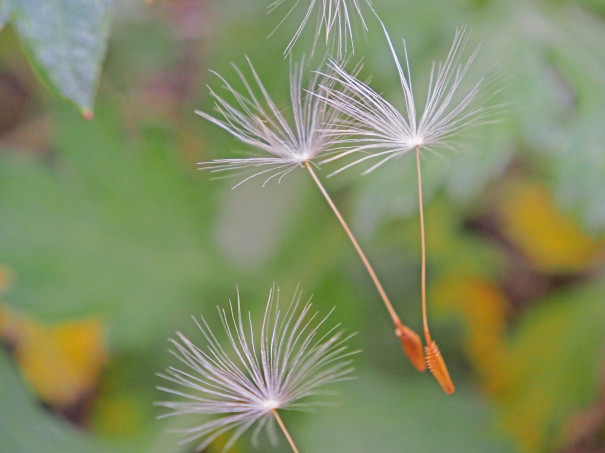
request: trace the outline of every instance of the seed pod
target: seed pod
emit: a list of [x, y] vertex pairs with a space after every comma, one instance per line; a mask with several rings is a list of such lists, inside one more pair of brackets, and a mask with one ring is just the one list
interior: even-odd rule
[[422, 343], [419, 337], [414, 331], [398, 322], [398, 324], [395, 333], [399, 338], [406, 355], [410, 361], [418, 371], [423, 372], [426, 370], [426, 365]]
[[425, 347], [426, 361], [429, 369], [446, 393], [451, 394], [455, 391], [455, 387], [449, 375], [446, 364], [435, 342], [433, 341]]

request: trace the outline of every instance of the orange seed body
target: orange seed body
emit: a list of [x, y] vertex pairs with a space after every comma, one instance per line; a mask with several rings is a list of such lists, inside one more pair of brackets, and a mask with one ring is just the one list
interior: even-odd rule
[[429, 369], [446, 393], [451, 394], [455, 392], [455, 387], [451, 379], [444, 360], [435, 342], [433, 341], [425, 347], [426, 361]]
[[407, 356], [410, 361], [418, 371], [423, 372], [425, 371], [427, 362], [425, 360], [422, 343], [419, 336], [414, 331], [398, 322], [395, 333], [399, 338], [402, 344], [402, 346]]

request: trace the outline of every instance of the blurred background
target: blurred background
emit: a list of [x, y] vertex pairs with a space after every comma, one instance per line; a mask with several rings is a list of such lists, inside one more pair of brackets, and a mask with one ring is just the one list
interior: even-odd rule
[[[195, 109], [213, 110], [205, 85], [220, 87], [210, 68], [234, 81], [232, 62], [243, 68], [248, 55], [277, 103], [287, 108], [289, 61], [281, 55], [305, 13], [302, 5], [269, 38], [287, 9], [266, 14], [267, 0], [159, 0], [153, 5], [131, 0], [113, 4], [106, 56], [102, 62], [93, 120], [85, 121], [93, 102], [65, 102], [20, 42], [27, 30], [9, 22], [0, 33], [0, 452], [192, 452], [196, 445], [179, 446], [173, 428], [191, 426], [197, 420], [156, 419], [163, 411], [152, 402], [168, 398], [154, 387], [163, 384], [156, 373], [177, 362], [169, 353], [167, 339], [180, 329], [202, 344], [190, 316], [202, 314], [217, 324], [216, 307], [235, 297], [238, 285], [244, 307], [259, 315], [274, 281], [288, 301], [298, 283], [322, 313], [336, 306], [333, 320], [358, 333], [351, 346], [364, 351], [356, 357], [357, 380], [337, 385], [336, 404], [311, 414], [287, 412], [283, 416], [302, 452], [513, 452], [605, 453], [605, 5], [604, 1], [373, 0], [397, 47], [406, 38], [415, 88], [422, 94], [433, 60], [445, 58], [457, 27], [468, 24], [473, 30], [468, 50], [482, 42], [476, 72], [495, 66], [505, 78], [495, 102], [508, 103], [494, 123], [477, 128], [460, 142], [457, 153], [426, 154], [423, 162], [428, 254], [429, 321], [458, 389], [447, 397], [429, 374], [418, 374], [405, 359], [391, 323], [361, 263], [313, 183], [303, 171], [263, 188], [255, 180], [231, 191], [236, 181], [196, 171], [196, 162], [242, 155], [251, 151], [193, 113]], [[402, 318], [420, 332], [420, 256], [414, 160], [406, 155], [364, 177], [357, 168], [328, 179], [321, 175], [369, 256]], [[363, 77], [395, 104], [402, 102], [395, 68], [379, 26], [366, 9], [367, 34], [359, 27], [353, 62], [364, 61]], [[233, 451], [289, 451], [287, 444], [251, 446], [245, 435]], [[315, 24], [311, 22], [294, 49], [294, 61], [309, 51]], [[227, 438], [221, 438], [208, 452], [220, 452]], [[315, 59], [324, 51], [319, 43]]]

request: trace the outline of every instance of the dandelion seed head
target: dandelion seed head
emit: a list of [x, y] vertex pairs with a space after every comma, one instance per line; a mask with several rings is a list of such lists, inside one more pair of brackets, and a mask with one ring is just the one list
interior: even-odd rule
[[253, 148], [260, 155], [242, 158], [215, 159], [210, 162], [199, 162], [200, 169], [206, 169], [212, 172], [242, 172], [247, 174], [236, 186], [258, 177], [264, 178], [263, 186], [272, 180], [280, 181], [299, 166], [329, 152], [338, 139], [335, 129], [342, 126], [340, 112], [326, 105], [316, 93], [322, 91], [332, 83], [329, 78], [316, 73], [311, 79], [306, 89], [303, 88], [304, 62], [292, 65], [290, 73], [290, 96], [291, 108], [286, 112], [272, 99], [252, 65], [248, 59], [252, 81], [248, 80], [238, 68], [234, 67], [245, 89], [245, 93], [240, 93], [224, 78], [218, 74], [232, 102], [210, 88], [218, 114], [214, 116], [200, 110], [195, 113], [226, 131], [239, 141]]
[[414, 136], [410, 137], [404, 136], [402, 142], [403, 146], [408, 146], [412, 148], [421, 147], [425, 144], [425, 140], [424, 137], [420, 136]]
[[277, 400], [270, 398], [261, 402], [261, 408], [266, 411], [269, 412], [280, 407], [281, 407], [281, 403]]
[[306, 0], [302, 2], [298, 0], [274, 0], [268, 7], [268, 13], [282, 8], [285, 9], [285, 15], [271, 35], [294, 13], [299, 10], [298, 5], [302, 4], [300, 9], [306, 10], [298, 28], [284, 51], [285, 55], [289, 54], [302, 34], [305, 27], [316, 16], [316, 28], [312, 49], [313, 53], [322, 36], [329, 51], [334, 53], [341, 57], [349, 52], [354, 52], [354, 36], [355, 22], [359, 22], [362, 29], [368, 30], [362, 12], [362, 4], [366, 5], [372, 10], [371, 0]]
[[297, 154], [298, 160], [299, 163], [303, 163], [311, 159], [317, 155], [317, 150], [303, 149], [304, 150], [300, 150]]
[[260, 431], [266, 430], [270, 440], [275, 443], [273, 411], [280, 409], [304, 410], [320, 403], [311, 397], [318, 395], [319, 387], [351, 378], [352, 369], [350, 356], [358, 352], [349, 350], [346, 344], [351, 335], [346, 336], [337, 327], [326, 327], [329, 314], [323, 318], [313, 311], [311, 302], [301, 303], [301, 291], [297, 289], [288, 307], [282, 311], [279, 306], [279, 290], [275, 287], [269, 292], [261, 327], [255, 329], [250, 312], [246, 316], [242, 311], [239, 293], [236, 304], [230, 303], [227, 309], [219, 309], [219, 316], [227, 341], [220, 341], [205, 318], [194, 319], [203, 340], [199, 346], [180, 332], [171, 342], [174, 348], [171, 352], [181, 362], [179, 367], [171, 367], [158, 375], [170, 382], [173, 386], [160, 386], [159, 389], [178, 398], [173, 401], [162, 401], [155, 404], [170, 410], [163, 417], [188, 417], [191, 427], [175, 431], [183, 435], [182, 443], [197, 441], [199, 450], [203, 450], [221, 434], [231, 432], [231, 437], [224, 449], [228, 450], [243, 433], [254, 426], [253, 442]]
[[365, 161], [378, 160], [365, 173], [370, 172], [392, 159], [413, 150], [435, 146], [454, 148], [450, 139], [467, 129], [489, 122], [490, 117], [500, 110], [501, 106], [485, 107], [485, 102], [496, 93], [485, 78], [481, 78], [466, 88], [465, 81], [479, 48], [475, 49], [466, 61], [462, 60], [463, 51], [471, 32], [465, 27], [457, 31], [451, 48], [444, 62], [433, 64], [429, 79], [427, 99], [419, 116], [412, 86], [407, 50], [404, 42], [404, 65], [400, 60], [384, 24], [380, 21], [394, 60], [402, 89], [404, 109], [399, 110], [368, 85], [349, 73], [337, 62], [332, 60], [329, 65], [334, 75], [330, 78], [334, 84], [327, 89], [322, 100], [352, 119], [352, 127], [347, 138], [341, 139], [339, 143], [345, 150], [319, 163], [331, 162], [349, 155], [361, 156], [333, 173], [337, 173]]

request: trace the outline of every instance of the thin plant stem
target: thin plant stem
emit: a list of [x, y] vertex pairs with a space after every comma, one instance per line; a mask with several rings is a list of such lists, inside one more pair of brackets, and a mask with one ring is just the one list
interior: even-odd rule
[[402, 324], [392, 305], [384, 289], [371, 265], [343, 217], [314, 171], [308, 161], [305, 165], [319, 189], [334, 213], [353, 245], [360, 257], [366, 269], [377, 289], [395, 325]]
[[410, 328], [402, 324], [376, 274], [360, 246], [343, 217], [314, 171], [308, 160], [305, 165], [319, 189], [339, 221], [344, 230], [358, 253], [367, 271], [375, 285], [390, 315], [395, 326], [395, 334], [400, 340], [405, 353], [409, 360], [418, 371], [424, 372], [427, 366], [421, 341], [418, 335]]
[[419, 147], [417, 145], [416, 150], [417, 178], [418, 184], [419, 211], [421, 240], [421, 288], [422, 310], [424, 332], [426, 341], [427, 344], [431, 344], [431, 338], [427, 318], [426, 295], [426, 256], [425, 233], [423, 207], [422, 182]]
[[416, 156], [418, 187], [420, 227], [421, 233], [421, 288], [422, 310], [424, 333], [426, 341], [425, 352], [426, 363], [429, 369], [446, 393], [451, 394], [455, 391], [455, 387], [450, 377], [447, 366], [437, 345], [431, 338], [427, 318], [426, 295], [426, 255], [425, 232], [423, 206], [421, 168], [420, 161], [420, 151], [418, 146], [416, 146]]
[[272, 412], [278, 424], [285, 436], [294, 452], [299, 453], [299, 452], [294, 442], [278, 412], [276, 409], [272, 409]]

